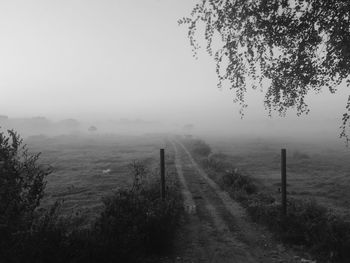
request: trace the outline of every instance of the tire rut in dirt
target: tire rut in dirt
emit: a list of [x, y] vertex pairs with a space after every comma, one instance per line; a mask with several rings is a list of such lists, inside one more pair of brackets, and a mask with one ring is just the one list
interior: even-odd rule
[[[182, 165], [183, 176], [186, 181], [189, 190], [192, 194], [194, 202], [195, 202], [197, 215], [201, 225], [205, 231], [210, 233], [211, 244], [212, 246], [209, 251], [211, 251], [212, 258], [210, 262], [257, 262], [249, 252], [249, 247], [237, 239], [238, 230], [235, 220], [225, 207], [222, 201], [212, 187], [208, 185], [207, 181], [199, 174], [191, 161], [187, 157], [187, 153], [182, 150], [179, 146], [176, 152], [178, 155], [178, 160]], [[209, 240], [203, 240], [203, 245]]]
[[216, 206], [221, 216], [228, 225], [230, 230], [234, 233], [235, 237], [247, 245], [252, 248], [258, 249], [265, 245], [263, 240], [256, 238], [256, 229], [252, 229], [250, 224], [247, 223], [247, 216], [243, 208], [230, 198], [230, 196], [225, 191], [221, 190], [219, 186], [201, 169], [185, 146], [180, 142], [178, 142], [178, 145], [181, 150], [182, 155], [181, 160], [185, 163], [187, 167], [191, 167], [192, 172], [195, 176], [190, 179], [196, 187], [196, 180], [201, 182], [199, 187], [204, 187], [207, 189], [208, 197], [215, 202], [215, 206]]

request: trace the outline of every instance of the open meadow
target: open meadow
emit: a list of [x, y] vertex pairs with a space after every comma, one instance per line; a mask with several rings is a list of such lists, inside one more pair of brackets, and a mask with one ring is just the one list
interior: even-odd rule
[[[47, 183], [44, 200], [41, 205], [46, 206], [58, 200], [64, 200], [63, 209], [65, 213], [78, 212], [87, 215], [91, 219], [98, 214], [102, 205], [101, 199], [116, 190], [130, 186], [133, 179], [130, 173], [129, 165], [134, 161], [142, 161], [154, 173], [158, 170], [159, 149], [165, 145], [161, 136], [118, 136], [114, 135], [104, 136], [92, 136], [64, 135], [66, 136], [46, 137], [42, 136], [30, 137], [25, 141], [32, 152], [41, 152], [41, 163], [52, 166], [53, 172], [47, 178]], [[261, 189], [275, 196], [279, 196], [280, 182], [280, 148], [287, 147], [287, 189], [289, 197], [305, 199], [313, 199], [321, 204], [350, 219], [350, 150], [343, 145], [336, 146], [328, 144], [297, 142], [292, 140], [246, 139], [241, 140], [233, 139], [213, 139], [208, 141], [213, 150], [214, 154], [241, 172], [249, 175], [256, 179]]]
[[133, 179], [131, 174], [129, 165], [135, 161], [141, 161], [151, 172], [155, 172], [158, 166], [159, 160], [159, 149], [163, 144], [162, 137], [148, 135], [142, 136], [137, 136], [97, 135], [93, 136], [81, 135], [61, 135], [63, 136], [50, 137], [40, 136], [30, 137], [24, 141], [28, 146], [29, 150], [34, 153], [41, 152], [40, 161], [42, 164], [52, 166], [53, 172], [46, 177], [47, 183], [44, 198], [42, 202], [43, 207], [53, 203], [57, 200], [64, 200], [62, 209], [64, 213], [68, 214], [73, 213], [79, 213], [90, 220], [94, 218], [102, 208], [102, 197], [107, 196], [119, 189], [125, 188], [131, 185]]
[[276, 196], [279, 195], [280, 182], [281, 178], [280, 165], [280, 156], [281, 148], [287, 148], [287, 188], [288, 196], [295, 198], [316, 200], [319, 203], [350, 219], [350, 149], [343, 144], [336, 146], [322, 142], [311, 142], [290, 140], [256, 139], [244, 139], [239, 140], [237, 139], [207, 140], [212, 148], [214, 153], [221, 153], [220, 158], [228, 162], [242, 173], [250, 175], [257, 180], [263, 191], [266, 191]]

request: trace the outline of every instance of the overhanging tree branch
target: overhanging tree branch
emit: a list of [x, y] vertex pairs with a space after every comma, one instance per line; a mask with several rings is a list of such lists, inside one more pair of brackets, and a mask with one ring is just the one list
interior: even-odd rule
[[[284, 115], [289, 108], [295, 108], [298, 115], [310, 112], [305, 100], [306, 95], [311, 91], [319, 92], [325, 88], [334, 94], [340, 84], [345, 82], [348, 88], [350, 84], [350, 1], [346, 0], [323, 1], [313, 0], [202, 0], [193, 9], [189, 17], [181, 19], [177, 22], [188, 26], [188, 36], [194, 51], [200, 49], [196, 39], [197, 28], [204, 24], [204, 36], [207, 42], [206, 50], [210, 55], [214, 55], [218, 80], [218, 87], [222, 87], [223, 81], [228, 81], [235, 95], [235, 101], [241, 105], [242, 114], [246, 106], [244, 96], [248, 84], [253, 88], [258, 87], [262, 90], [266, 89], [264, 104], [269, 113], [276, 111]], [[340, 136], [348, 140], [350, 105], [349, 99], [342, 122]], [[213, 42], [215, 35], [219, 35], [223, 45], [219, 48], [213, 51]], [[264, 80], [268, 80], [270, 84], [266, 87]]]

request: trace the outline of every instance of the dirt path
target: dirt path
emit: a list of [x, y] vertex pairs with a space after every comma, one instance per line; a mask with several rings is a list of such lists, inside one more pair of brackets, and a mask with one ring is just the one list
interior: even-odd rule
[[275, 243], [270, 234], [265, 230], [250, 221], [242, 207], [236, 202], [232, 200], [226, 192], [222, 191], [216, 183], [200, 168], [184, 145], [176, 140], [171, 142], [174, 150], [176, 170], [181, 184], [184, 198], [185, 207], [188, 213], [187, 219], [181, 235], [178, 239], [176, 247], [177, 254], [171, 259], [166, 260], [169, 262], [216, 262], [220, 263], [231, 262], [239, 263], [262, 262], [270, 263], [275, 262], [300, 262], [300, 259], [292, 252], [287, 250], [280, 244]]

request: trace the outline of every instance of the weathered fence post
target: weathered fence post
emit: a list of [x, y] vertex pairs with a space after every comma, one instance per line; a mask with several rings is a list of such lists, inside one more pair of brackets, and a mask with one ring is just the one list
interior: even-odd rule
[[282, 211], [283, 215], [286, 215], [287, 213], [287, 187], [286, 168], [286, 149], [281, 149], [281, 183], [282, 201]]
[[161, 197], [164, 201], [165, 197], [165, 168], [164, 153], [164, 149], [160, 149], [160, 168], [161, 184]]

